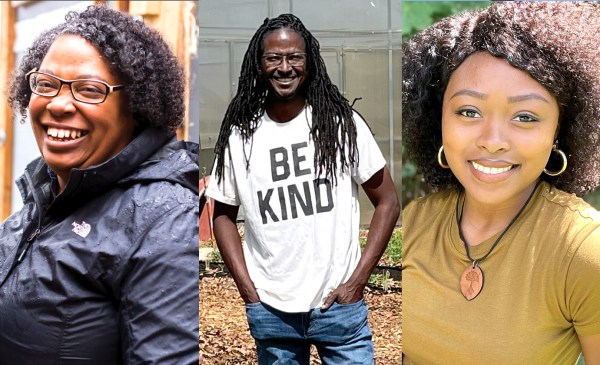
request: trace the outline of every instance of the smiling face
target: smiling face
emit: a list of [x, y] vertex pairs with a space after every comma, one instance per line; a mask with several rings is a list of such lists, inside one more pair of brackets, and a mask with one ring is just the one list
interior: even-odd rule
[[263, 41], [263, 57], [261, 59], [261, 69], [265, 80], [269, 89], [269, 98], [281, 101], [292, 101], [298, 99], [304, 99], [303, 88], [307, 76], [306, 67], [306, 61], [303, 65], [291, 66], [287, 57], [283, 59], [280, 65], [270, 66], [267, 61], [269, 59], [264, 56], [272, 55], [289, 55], [299, 53], [305, 53], [305, 43], [300, 34], [290, 29], [282, 28], [266, 34]]
[[[74, 99], [68, 86], [64, 85], [56, 97], [48, 97], [32, 94], [29, 103], [29, 112], [36, 141], [46, 163], [58, 176], [60, 188], [64, 188], [72, 168], [84, 168], [103, 163], [120, 152], [133, 138], [135, 122], [127, 109], [127, 97], [123, 91], [117, 91], [109, 94], [102, 104], [87, 104]], [[96, 48], [83, 38], [72, 35], [65, 35], [56, 39], [49, 49], [38, 70], [65, 80], [84, 79], [93, 79], [103, 81], [111, 85], [120, 85], [120, 81], [114, 75]]]
[[524, 201], [532, 190], [547, 163], [557, 131], [559, 110], [555, 97], [527, 73], [512, 66], [503, 59], [494, 57], [486, 52], [479, 52], [468, 57], [452, 74], [444, 94], [442, 113], [442, 135], [445, 155], [452, 171], [465, 189], [467, 196], [480, 203], [491, 206], [499, 206]]

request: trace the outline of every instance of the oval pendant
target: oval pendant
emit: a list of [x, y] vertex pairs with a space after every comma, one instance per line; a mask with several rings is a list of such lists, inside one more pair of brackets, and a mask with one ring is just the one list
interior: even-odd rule
[[461, 291], [464, 297], [469, 301], [477, 297], [483, 288], [484, 278], [483, 272], [478, 265], [469, 265], [463, 272], [460, 279], [460, 283]]

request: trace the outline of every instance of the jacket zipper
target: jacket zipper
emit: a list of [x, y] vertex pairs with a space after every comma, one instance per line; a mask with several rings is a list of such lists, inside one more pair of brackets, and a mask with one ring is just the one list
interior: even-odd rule
[[26, 243], [24, 248], [19, 255], [17, 262], [20, 263], [31, 244], [41, 233], [41, 229], [40, 228], [36, 228], [36, 230], [27, 238]]

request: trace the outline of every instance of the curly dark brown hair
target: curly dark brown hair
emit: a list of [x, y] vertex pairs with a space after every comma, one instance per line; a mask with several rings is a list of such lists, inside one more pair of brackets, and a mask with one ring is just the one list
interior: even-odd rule
[[[542, 173], [541, 178], [562, 190], [580, 195], [587, 193], [600, 185], [600, 48], [597, 43], [600, 38], [600, 8], [597, 4], [581, 2], [498, 2], [483, 10], [467, 12], [443, 19], [410, 39], [403, 46], [403, 140], [410, 158], [417, 164], [427, 184], [436, 189], [461, 186], [449, 169], [441, 169], [435, 157], [442, 143], [441, 117], [443, 96], [450, 76], [468, 56], [480, 51], [484, 51], [507, 60], [512, 66], [525, 71], [555, 96], [559, 106], [559, 123], [558, 144], [568, 157], [568, 169], [562, 174], [554, 178]], [[549, 165], [549, 170], [558, 170], [554, 165]]]
[[97, 48], [110, 68], [119, 78], [125, 86], [124, 90], [128, 96], [128, 109], [140, 127], [148, 125], [164, 127], [172, 131], [182, 123], [185, 111], [184, 102], [184, 82], [183, 71], [171, 49], [158, 32], [127, 14], [99, 5], [88, 7], [84, 12], [68, 12], [65, 22], [41, 34], [34, 42], [13, 74], [9, 92], [9, 103], [13, 109], [25, 116], [31, 94], [25, 75], [34, 68], [39, 67], [53, 42], [62, 35], [76, 35], [85, 39]]

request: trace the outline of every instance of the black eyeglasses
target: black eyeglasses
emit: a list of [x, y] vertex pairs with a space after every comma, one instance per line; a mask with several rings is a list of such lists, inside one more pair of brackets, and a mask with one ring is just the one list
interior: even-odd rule
[[58, 95], [64, 83], [69, 86], [74, 99], [81, 102], [92, 104], [98, 104], [104, 102], [109, 94], [115, 91], [123, 89], [125, 85], [110, 85], [104, 81], [87, 79], [69, 80], [64, 80], [55, 76], [42, 72], [37, 71], [37, 68], [25, 74], [32, 92], [38, 95], [48, 97], [54, 97]]
[[266, 66], [271, 67], [277, 66], [281, 65], [284, 59], [286, 59], [288, 64], [293, 67], [300, 66], [304, 65], [306, 61], [306, 53], [297, 52], [295, 53], [286, 54], [268, 53], [264, 54], [262, 57]]

